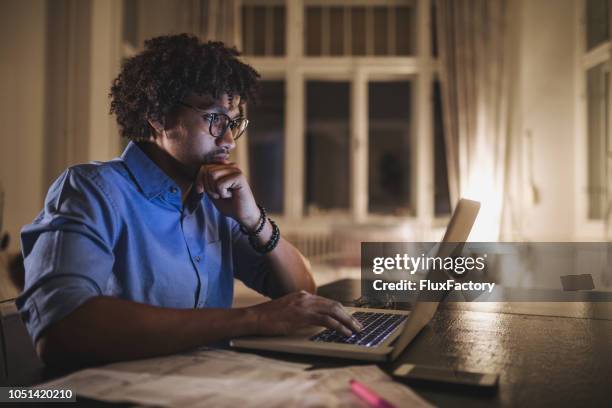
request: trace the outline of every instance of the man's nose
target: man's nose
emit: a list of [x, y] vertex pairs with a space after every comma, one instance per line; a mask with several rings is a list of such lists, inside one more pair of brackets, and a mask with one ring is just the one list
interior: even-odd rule
[[221, 137], [217, 138], [217, 145], [221, 147], [225, 147], [229, 150], [231, 150], [235, 148], [235, 141], [233, 137], [233, 133], [229, 126]]

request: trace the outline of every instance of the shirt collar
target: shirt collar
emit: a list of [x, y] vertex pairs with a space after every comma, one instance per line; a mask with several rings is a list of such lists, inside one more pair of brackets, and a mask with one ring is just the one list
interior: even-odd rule
[[121, 157], [141, 190], [148, 200], [171, 189], [179, 189], [174, 181], [146, 155], [138, 145], [131, 141], [124, 151]]

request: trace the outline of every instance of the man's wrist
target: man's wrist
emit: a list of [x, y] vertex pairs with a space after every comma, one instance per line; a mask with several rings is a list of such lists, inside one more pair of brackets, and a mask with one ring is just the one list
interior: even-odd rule
[[242, 308], [241, 310], [243, 313], [243, 319], [244, 326], [248, 335], [256, 335], [261, 334], [260, 331], [259, 315], [252, 305], [251, 307]]
[[259, 225], [261, 216], [259, 209], [257, 209], [257, 211], [253, 214], [239, 221], [239, 223], [247, 229], [247, 230], [252, 231], [256, 229]]
[[244, 217], [240, 220], [237, 221], [241, 224], [241, 229], [243, 233], [249, 235], [249, 234], [259, 232], [265, 223], [266, 215], [264, 208], [258, 205], [256, 205], [254, 210], [250, 212], [248, 216]]

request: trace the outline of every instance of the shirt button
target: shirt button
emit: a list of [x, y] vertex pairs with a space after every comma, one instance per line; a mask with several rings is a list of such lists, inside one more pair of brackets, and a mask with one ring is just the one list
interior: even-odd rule
[[176, 194], [178, 191], [179, 190], [175, 187], [173, 187], [170, 189], [171, 193]]
[[199, 256], [195, 256], [197, 257], [194, 257], [194, 259], [196, 262], [200, 262], [200, 258], [201, 259]]

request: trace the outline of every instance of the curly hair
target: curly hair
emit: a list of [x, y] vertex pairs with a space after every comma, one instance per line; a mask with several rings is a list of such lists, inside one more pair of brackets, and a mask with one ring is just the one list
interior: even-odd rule
[[234, 48], [227, 47], [221, 42], [201, 42], [197, 37], [186, 34], [158, 36], [144, 42], [145, 49], [140, 53], [124, 61], [119, 75], [114, 81], [109, 95], [111, 99], [110, 113], [115, 115], [121, 131], [121, 135], [131, 140], [149, 140], [154, 134], [147, 120], [153, 120], [162, 123], [171, 110], [191, 92], [203, 95], [209, 95], [216, 99], [226, 93], [240, 96], [242, 102], [255, 101], [259, 90], [258, 80], [260, 76], [252, 67], [238, 60], [240, 53]]

